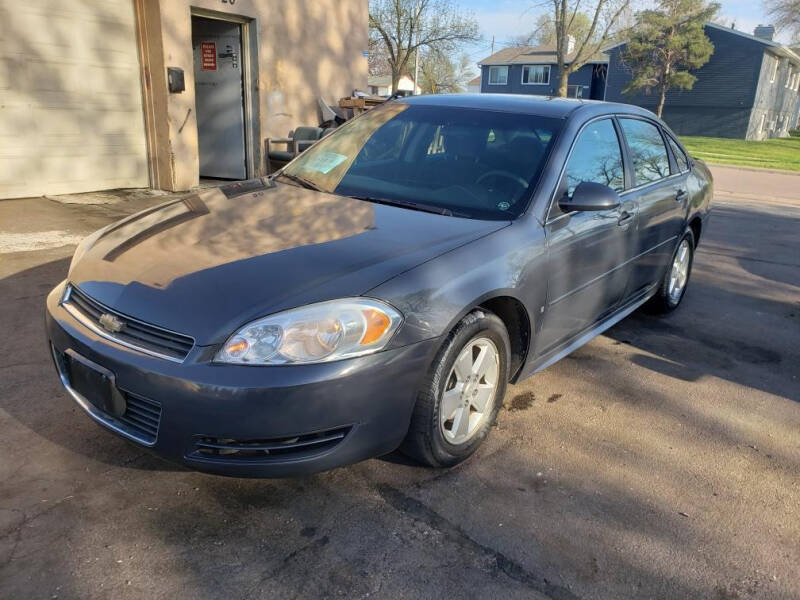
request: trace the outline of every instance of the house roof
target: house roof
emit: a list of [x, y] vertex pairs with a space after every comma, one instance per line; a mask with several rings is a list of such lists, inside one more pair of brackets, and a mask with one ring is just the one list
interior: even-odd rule
[[800, 57], [789, 47], [773, 40], [769, 40], [728, 27], [708, 22], [705, 26], [730, 33], [749, 40], [761, 43], [769, 48], [774, 52], [791, 60], [796, 63], [800, 63]]
[[368, 86], [384, 87], [391, 86], [392, 80], [391, 75], [385, 76], [368, 76]]
[[[523, 64], [557, 64], [557, 56], [555, 44], [545, 44], [537, 46], [513, 46], [501, 49], [483, 60], [479, 61], [479, 65], [500, 65]], [[608, 58], [604, 53], [600, 52], [588, 58], [587, 63], [608, 63]], [[568, 63], [574, 60], [576, 53], [574, 52], [567, 55], [566, 60]]]
[[478, 75], [467, 83], [467, 85], [479, 85], [481, 82], [481, 75]]
[[[392, 79], [391, 75], [379, 76], [370, 75], [367, 82], [369, 86], [384, 87], [390, 87], [392, 83]], [[408, 75], [401, 75], [400, 79], [406, 78], [413, 83], [413, 78]]]
[[[798, 48], [791, 48], [778, 42], [758, 37], [754, 35], [725, 26], [714, 23], [707, 22], [704, 27], [710, 28], [761, 44], [775, 53], [781, 56], [788, 58], [793, 62], [800, 64], [800, 55], [797, 54]], [[628, 44], [624, 41], [604, 49], [604, 52], [608, 52], [613, 49]]]

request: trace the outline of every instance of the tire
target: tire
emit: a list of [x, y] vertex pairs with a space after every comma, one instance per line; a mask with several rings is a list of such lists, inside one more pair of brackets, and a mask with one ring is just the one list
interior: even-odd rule
[[[408, 433], [400, 448], [403, 453], [423, 464], [433, 467], [451, 467], [463, 461], [476, 451], [487, 436], [502, 405], [509, 376], [510, 341], [505, 326], [496, 315], [480, 309], [466, 315], [447, 337], [436, 357], [418, 394]], [[442, 411], [456, 405], [454, 418], [443, 422]], [[484, 400], [493, 381], [494, 389], [482, 412], [476, 409]], [[470, 378], [461, 377], [470, 364]], [[465, 430], [467, 438], [461, 441], [460, 436]], [[479, 373], [484, 364], [486, 369], [484, 375]], [[496, 375], [493, 369], [496, 363]], [[496, 362], [491, 360], [496, 355]]]
[[[649, 312], [659, 314], [665, 314], [674, 311], [680, 304], [684, 296], [689, 283], [695, 250], [695, 240], [691, 230], [687, 229], [673, 253], [672, 258], [656, 293], [647, 305]], [[673, 293], [670, 283], [676, 266], [676, 262], [685, 245], [687, 249], [687, 263], [685, 269], [685, 278], [678, 294]]]

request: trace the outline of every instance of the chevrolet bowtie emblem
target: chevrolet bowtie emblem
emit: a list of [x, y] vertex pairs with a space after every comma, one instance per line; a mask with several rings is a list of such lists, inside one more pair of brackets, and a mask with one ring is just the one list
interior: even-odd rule
[[124, 322], [115, 316], [108, 313], [103, 313], [99, 318], [99, 322], [102, 327], [108, 331], [113, 333], [117, 333], [121, 331], [125, 326]]

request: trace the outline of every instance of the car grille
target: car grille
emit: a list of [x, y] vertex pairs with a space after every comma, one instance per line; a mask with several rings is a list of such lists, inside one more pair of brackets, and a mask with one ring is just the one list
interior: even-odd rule
[[154, 443], [157, 438], [161, 415], [161, 405], [156, 402], [140, 396], [127, 392], [122, 391], [126, 401], [126, 411], [118, 420], [127, 427], [149, 443]]
[[236, 461], [266, 462], [308, 457], [320, 454], [336, 446], [343, 441], [352, 427], [341, 427], [334, 429], [297, 436], [280, 438], [241, 440], [196, 436], [195, 443], [195, 449], [191, 456], [195, 458], [209, 458]]
[[[108, 308], [90, 297], [76, 287], [71, 285], [64, 296], [63, 305], [85, 324], [103, 336], [119, 342], [123, 345], [137, 349], [150, 354], [177, 361], [184, 360], [194, 345], [194, 339], [189, 336], [169, 331], [143, 322]], [[116, 332], [109, 331], [101, 325], [100, 317], [105, 314], [112, 315], [122, 323], [121, 331]]]

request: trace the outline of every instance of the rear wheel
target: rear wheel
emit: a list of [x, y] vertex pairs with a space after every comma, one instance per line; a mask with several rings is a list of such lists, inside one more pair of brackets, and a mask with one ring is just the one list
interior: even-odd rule
[[403, 452], [425, 464], [436, 467], [452, 466], [464, 460], [474, 452], [486, 437], [502, 404], [508, 378], [510, 344], [505, 326], [496, 315], [477, 309], [465, 317], [449, 335], [433, 363], [431, 371], [418, 395], [408, 434], [401, 447]]
[[665, 275], [657, 292], [650, 302], [649, 307], [653, 312], [662, 313], [670, 312], [678, 307], [685, 293], [691, 272], [694, 253], [694, 237], [691, 230], [687, 230], [674, 252], [672, 262]]

